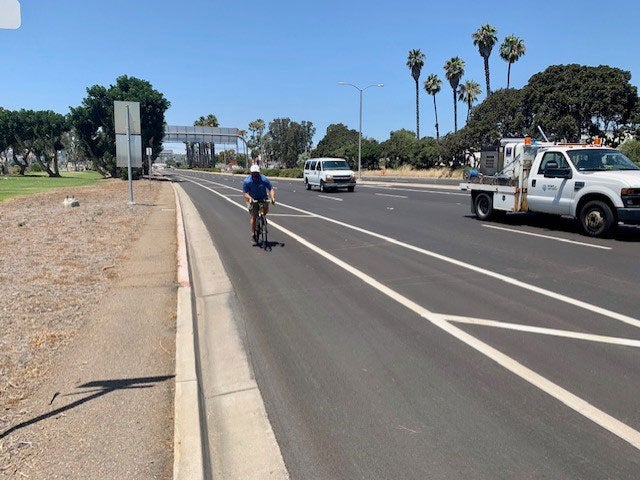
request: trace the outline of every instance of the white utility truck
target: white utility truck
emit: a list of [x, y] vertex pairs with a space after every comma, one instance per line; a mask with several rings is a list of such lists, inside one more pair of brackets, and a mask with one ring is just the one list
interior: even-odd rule
[[616, 149], [601, 146], [597, 138], [594, 144], [565, 144], [546, 142], [532, 142], [530, 138], [516, 139], [503, 139], [497, 155], [490, 155], [488, 161], [481, 161], [481, 167], [492, 167], [496, 173], [492, 175], [484, 175], [482, 171], [471, 170], [465, 177], [467, 181], [460, 184], [460, 189], [471, 193], [471, 209], [478, 219], [485, 220], [506, 212], [538, 212], [546, 214], [569, 216], [577, 219], [585, 234], [596, 237], [609, 235], [618, 223], [640, 224], [640, 168]]

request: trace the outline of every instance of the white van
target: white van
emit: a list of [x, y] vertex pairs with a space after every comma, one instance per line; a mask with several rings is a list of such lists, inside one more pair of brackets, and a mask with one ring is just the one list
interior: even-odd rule
[[349, 192], [353, 192], [356, 184], [356, 179], [355, 174], [350, 168], [348, 163], [345, 159], [337, 158], [317, 158], [310, 159], [305, 162], [303, 174], [306, 188], [308, 191], [313, 187], [318, 187], [322, 192], [332, 189], [346, 188]]

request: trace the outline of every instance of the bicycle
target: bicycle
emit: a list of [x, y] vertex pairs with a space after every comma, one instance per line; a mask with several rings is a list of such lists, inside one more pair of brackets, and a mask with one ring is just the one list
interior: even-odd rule
[[254, 240], [257, 244], [261, 246], [266, 250], [269, 248], [268, 237], [268, 224], [266, 216], [266, 210], [265, 206], [268, 204], [268, 200], [261, 200], [252, 202], [258, 205], [258, 214], [256, 220], [254, 236]]

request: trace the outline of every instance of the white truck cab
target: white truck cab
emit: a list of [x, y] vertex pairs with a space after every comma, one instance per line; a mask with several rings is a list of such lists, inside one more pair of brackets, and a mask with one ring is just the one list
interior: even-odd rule
[[355, 174], [351, 169], [347, 161], [341, 158], [315, 158], [306, 161], [304, 167], [303, 174], [305, 186], [307, 190], [316, 187], [323, 191], [345, 188], [350, 192], [353, 192], [356, 184]]
[[605, 236], [619, 223], [640, 224], [640, 168], [617, 150], [599, 145], [573, 144], [533, 143], [527, 138], [521, 142], [503, 143], [503, 170], [494, 176], [479, 175], [460, 185], [460, 189], [470, 191], [472, 212], [482, 221], [499, 212], [522, 212], [526, 211], [569, 216], [578, 220], [584, 232], [591, 236]]

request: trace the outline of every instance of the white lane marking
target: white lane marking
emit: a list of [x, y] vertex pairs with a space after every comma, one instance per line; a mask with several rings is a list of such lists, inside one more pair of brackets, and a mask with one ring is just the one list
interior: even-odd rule
[[480, 267], [461, 261], [400, 241], [391, 237], [386, 236], [327, 217], [322, 216], [303, 209], [280, 203], [280, 205], [324, 220], [389, 242], [402, 247], [431, 257], [490, 277], [502, 281], [511, 285], [531, 291], [603, 316], [617, 320], [634, 326], [640, 328], [640, 320], [635, 318], [557, 293]]
[[[343, 261], [300, 236], [274, 222], [270, 222], [271, 226], [278, 229], [315, 253], [320, 255], [358, 278], [373, 288], [409, 309], [428, 321], [492, 360], [519, 377], [523, 380], [533, 385], [578, 413], [627, 442], [637, 449], [640, 449], [640, 433], [624, 423], [556, 384], [501, 352], [446, 321], [445, 316], [430, 311], [407, 298], [347, 263]], [[197, 182], [193, 182], [241, 208], [245, 208], [221, 193]]]
[[469, 324], [526, 332], [531, 333], [577, 339], [603, 343], [634, 347], [640, 347], [640, 340], [589, 334], [578, 332], [525, 325], [468, 317], [442, 314], [445, 319], [450, 322]]
[[382, 193], [375, 193], [375, 195], [381, 196], [394, 197], [398, 198], [402, 198], [406, 199], [410, 197], [407, 196], [399, 195], [386, 194]]
[[313, 215], [303, 214], [287, 214], [271, 213], [271, 212], [267, 215], [270, 217], [275, 217], [273, 216], [282, 217], [288, 217], [309, 218], [313, 218]]
[[361, 185], [361, 184], [357, 186], [360, 188], [371, 188], [395, 191], [417, 192], [424, 193], [429, 193], [447, 195], [469, 196], [469, 193], [464, 193], [447, 191], [439, 190], [415, 189], [395, 187], [389, 187], [373, 185]]
[[612, 248], [610, 247], [595, 245], [583, 242], [575, 241], [557, 237], [529, 232], [519, 230], [496, 226], [490, 225], [481, 225], [485, 228], [488, 228], [516, 233], [526, 235], [544, 238], [554, 240], [561, 242], [569, 243], [584, 246], [598, 249], [611, 250]]
[[319, 198], [332, 199], [330, 200], [339, 201], [343, 201], [343, 199], [327, 196], [322, 195], [318, 195]]

